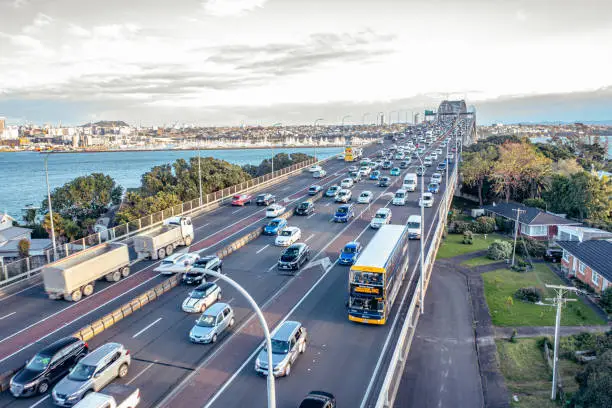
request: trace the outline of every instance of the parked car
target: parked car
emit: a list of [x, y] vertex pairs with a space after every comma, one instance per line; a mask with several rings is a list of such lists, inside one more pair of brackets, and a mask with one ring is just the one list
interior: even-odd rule
[[181, 273], [185, 272], [188, 268], [200, 258], [199, 254], [194, 252], [195, 253], [185, 253], [187, 254], [179, 253], [173, 254], [163, 259], [158, 267], [153, 270], [156, 272], [158, 272], [163, 275], [171, 275], [177, 273]]
[[388, 208], [384, 207], [377, 210], [377, 211], [370, 223], [370, 227], [376, 229], [380, 228], [383, 225], [389, 224], [391, 220], [392, 216], [392, 211]]
[[298, 408], [336, 408], [336, 400], [333, 394], [327, 392], [321, 391], [311, 391], [302, 401]]
[[190, 292], [187, 298], [182, 302], [182, 310], [189, 313], [202, 313], [205, 309], [221, 299], [222, 295], [221, 288], [215, 283], [211, 282], [207, 282], [200, 285]]
[[333, 218], [334, 222], [347, 222], [352, 218], [355, 216], [353, 204], [344, 204], [340, 206], [339, 206], [336, 211]]
[[189, 334], [190, 342], [207, 344], [208, 343], [215, 343], [220, 335], [226, 330], [234, 326], [235, 322], [234, 313], [230, 305], [225, 303], [218, 302], [209, 307], [196, 321]]
[[369, 179], [372, 180], [378, 180], [380, 176], [381, 172], [377, 170], [370, 172]]
[[[271, 341], [273, 357], [273, 365], [272, 370], [274, 377], [283, 376], [290, 376], [291, 368], [299, 356], [305, 352], [307, 343], [307, 332], [300, 322], [294, 321], [286, 321], [274, 331], [271, 336]], [[267, 350], [265, 347], [260, 351], [255, 363], [255, 371], [259, 374], [266, 376], [268, 373], [268, 355]]]
[[325, 194], [326, 197], [336, 197], [341, 188], [337, 185], [331, 185], [327, 190]]
[[393, 176], [399, 176], [401, 174], [401, 170], [397, 167], [395, 167], [390, 170], [390, 175]]
[[51, 394], [54, 403], [59, 406], [70, 407], [74, 405], [86, 394], [91, 391], [96, 392], [100, 390], [110, 383], [116, 378], [124, 378], [128, 373], [131, 362], [130, 352], [122, 344], [116, 343], [106, 343], [88, 354], [77, 363], [67, 376], [66, 376], [55, 385]]
[[428, 191], [431, 193], [437, 194], [439, 191], [440, 186], [438, 183], [432, 182], [428, 184]]
[[428, 192], [425, 192], [422, 197], [422, 198], [419, 199], [419, 206], [428, 207], [432, 207], [434, 202], [433, 194]]
[[248, 194], [239, 194], [233, 196], [231, 204], [233, 206], [243, 206], [249, 204], [251, 204], [253, 198], [252, 195]]
[[76, 363], [88, 354], [89, 348], [87, 343], [75, 337], [67, 337], [56, 341], [42, 349], [31, 358], [26, 361], [25, 367], [21, 368], [10, 380], [9, 385], [11, 394], [15, 397], [27, 397], [35, 395], [47, 393], [51, 385], [63, 377], [73, 368]]
[[287, 226], [287, 222], [285, 219], [281, 218], [274, 218], [264, 227], [263, 231], [263, 235], [277, 235]]
[[350, 190], [345, 189], [341, 189], [338, 193], [335, 199], [336, 202], [347, 203], [351, 200], [352, 194]]
[[299, 204], [296, 208], [294, 212], [295, 215], [309, 215], [313, 213], [314, 213], [315, 207], [314, 203], [310, 201], [307, 200]]
[[338, 263], [342, 265], [350, 265], [354, 264], [356, 260], [362, 249], [362, 247], [360, 243], [356, 241], [351, 241], [346, 244], [340, 253], [339, 260], [338, 258]]
[[370, 191], [366, 191], [368, 190], [364, 191], [358, 196], [357, 203], [362, 204], [370, 204], [373, 198], [373, 193]]
[[322, 189], [323, 188], [319, 185], [313, 185], [309, 187], [308, 194], [311, 196], [313, 196], [319, 193]]
[[200, 284], [205, 281], [206, 276], [206, 272], [211, 270], [215, 272], [222, 273], [222, 267], [223, 262], [218, 256], [214, 255], [209, 255], [202, 257], [192, 265], [192, 267], [187, 272], [183, 274], [182, 279], [183, 283], [188, 284]]
[[354, 182], [352, 178], [346, 178], [342, 180], [340, 185], [342, 189], [347, 189], [351, 188], [354, 184]]
[[286, 228], [276, 237], [275, 242], [275, 246], [289, 246], [297, 241], [301, 238], [301, 232], [300, 228], [296, 227], [291, 227], [291, 226]]
[[271, 194], [267, 193], [263, 193], [265, 194], [259, 194], [256, 199], [256, 205], [261, 206], [267, 206], [275, 202], [276, 200], [275, 196]]
[[281, 255], [277, 264], [277, 268], [280, 270], [296, 270], [298, 269], [309, 260], [310, 254], [310, 248], [304, 243], [296, 243], [291, 245], [283, 251]]
[[547, 249], [545, 254], [544, 257], [545, 260], [553, 263], [557, 263], [561, 261], [563, 254], [563, 249], [550, 248], [552, 249]]
[[271, 218], [277, 217], [284, 213], [286, 211], [286, 207], [283, 206], [278, 204], [273, 204], [266, 209], [266, 217]]

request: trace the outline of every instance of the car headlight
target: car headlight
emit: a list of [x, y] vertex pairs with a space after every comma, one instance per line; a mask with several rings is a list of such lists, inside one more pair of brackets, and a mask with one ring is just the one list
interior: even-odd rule
[[33, 381], [29, 383], [23, 385], [24, 389], [35, 387], [38, 383], [38, 381]]
[[74, 394], [67, 396], [66, 400], [71, 401], [73, 401], [79, 398], [81, 396], [78, 394]]

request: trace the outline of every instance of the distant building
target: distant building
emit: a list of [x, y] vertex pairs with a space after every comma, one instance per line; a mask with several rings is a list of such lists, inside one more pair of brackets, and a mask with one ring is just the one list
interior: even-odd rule
[[0, 133], [1, 135], [3, 131], [6, 126], [6, 119], [4, 117], [0, 117]]

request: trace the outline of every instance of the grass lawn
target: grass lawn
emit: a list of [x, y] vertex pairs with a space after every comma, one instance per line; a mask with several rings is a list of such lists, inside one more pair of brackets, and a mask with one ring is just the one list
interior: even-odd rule
[[[532, 338], [526, 339], [517, 339], [516, 344], [505, 340], [496, 341], [497, 348], [501, 371], [505, 379], [512, 400], [512, 395], [518, 395], [519, 402], [512, 402], [512, 407], [531, 408], [551, 408], [559, 406], [550, 400], [550, 395], [552, 383], [552, 371], [547, 366], [543, 352], [537, 346], [537, 340]], [[574, 378], [580, 368], [578, 364], [560, 358], [560, 376], [567, 391], [572, 391], [576, 389], [577, 385]]]
[[473, 240], [473, 244], [463, 244], [463, 234], [448, 234], [441, 244], [437, 254], [437, 259], [449, 258], [464, 254], [478, 251], [487, 250], [490, 244], [497, 239], [505, 239], [501, 235], [495, 234], [488, 234], [486, 241], [483, 235], [474, 235]]
[[[545, 283], [564, 285], [563, 281], [558, 277], [544, 264], [536, 264], [532, 271], [521, 273], [512, 271], [507, 269], [490, 272], [483, 274], [485, 296], [487, 301], [493, 324], [499, 326], [554, 326], [556, 309], [551, 306], [541, 306], [521, 301], [513, 297], [514, 293], [520, 288], [527, 287], [537, 287], [543, 291], [545, 298], [554, 297], [554, 291], [545, 288]], [[562, 312], [561, 324], [567, 326], [598, 325], [606, 323], [588, 306], [579, 300], [575, 302], [568, 302]], [[508, 297], [512, 297], [513, 303], [510, 307], [506, 304]], [[543, 300], [545, 304], [550, 302]]]
[[504, 261], [494, 260], [490, 259], [485, 256], [481, 256], [464, 261], [460, 264], [462, 265], [470, 267], [485, 265], [498, 262], [502, 262]]

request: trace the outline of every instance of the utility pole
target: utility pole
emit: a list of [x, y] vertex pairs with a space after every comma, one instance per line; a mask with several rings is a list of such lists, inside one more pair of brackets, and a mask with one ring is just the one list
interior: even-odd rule
[[[419, 201], [421, 218], [420, 250], [420, 283], [419, 287], [420, 297], [420, 313], [424, 315], [424, 282], [425, 276], [424, 253], [424, 240], [426, 239], [425, 234], [424, 204], [423, 200], [424, 194], [425, 172], [421, 176], [420, 191], [421, 189], [421, 197]], [[417, 158], [419, 161], [421, 166], [420, 170], [424, 169], [423, 161], [421, 155], [417, 153]]]
[[[273, 176], [274, 170], [274, 142], [272, 138], [271, 141], [271, 148], [272, 152], [271, 165], [271, 173]], [[282, 126], [282, 123], [276, 123], [271, 126], [275, 127]]]
[[519, 227], [519, 220], [520, 214], [526, 212], [525, 210], [520, 209], [516, 208], [518, 209], [513, 209], [517, 214], [515, 224], [514, 245], [513, 244], [512, 261], [511, 266], [514, 266], [515, 258], [515, 252], [518, 233]]
[[[314, 132], [316, 133], [317, 122], [325, 120], [323, 118], [319, 118], [315, 120], [314, 125]], [[315, 142], [314, 147], [314, 155], [315, 163], [317, 160], [317, 145]], [[316, 137], [316, 134], [315, 135]]]
[[51, 236], [52, 240], [53, 252], [53, 260], [56, 261], [57, 259], [57, 253], [55, 236], [54, 225], [52, 206], [50, 192], [49, 180], [48, 175], [48, 163], [49, 153], [47, 153], [44, 159], [45, 171], [47, 188], [48, 204], [48, 208], [50, 219]]
[[198, 168], [199, 188], [199, 206], [203, 205], [202, 185], [201, 164], [200, 165], [201, 158], [200, 143], [198, 140]]
[[557, 367], [558, 353], [558, 341], [562, 307], [566, 302], [577, 301], [576, 299], [563, 298], [565, 294], [571, 292], [577, 292], [580, 290], [574, 287], [546, 284], [545, 287], [556, 290], [556, 298], [545, 298], [549, 301], [552, 301], [556, 308], [556, 314], [555, 333], [554, 346], [553, 369], [553, 375], [551, 396], [551, 400], [556, 400], [556, 386], [558, 379]]

